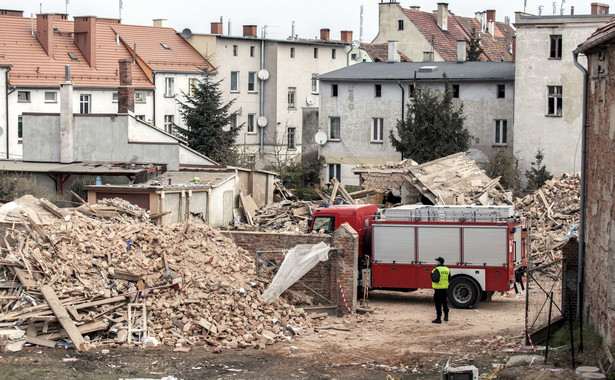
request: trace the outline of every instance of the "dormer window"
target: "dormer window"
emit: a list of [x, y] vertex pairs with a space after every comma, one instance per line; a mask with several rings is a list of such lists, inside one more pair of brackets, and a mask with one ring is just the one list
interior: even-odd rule
[[160, 44], [163, 48], [167, 50], [171, 50], [171, 48], [165, 43], [160, 43]]
[[71, 61], [78, 61], [78, 57], [73, 53], [72, 52], [68, 52], [68, 56], [70, 57]]

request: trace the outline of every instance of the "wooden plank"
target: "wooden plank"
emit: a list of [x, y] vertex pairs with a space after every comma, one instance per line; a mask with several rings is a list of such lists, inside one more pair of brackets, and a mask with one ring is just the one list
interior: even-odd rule
[[292, 209], [293, 215], [298, 216], [302, 216], [311, 214], [310, 213], [310, 208], [306, 206], [303, 207]]
[[[75, 327], [80, 335], [107, 329], [109, 327], [109, 323], [104, 321], [95, 322], [81, 325], [82, 326]], [[61, 329], [60, 331], [55, 333], [49, 334], [42, 334], [38, 336], [43, 338], [52, 340], [71, 337], [65, 329]]]
[[239, 194], [242, 206], [244, 210], [244, 214], [246, 215], [248, 222], [250, 225], [254, 225], [253, 218], [255, 214], [256, 210], [256, 208], [252, 208], [251, 205], [248, 200], [248, 196], [243, 195], [243, 192], [240, 191]]
[[39, 202], [45, 209], [53, 214], [59, 218], [64, 219], [65, 217], [70, 215], [69, 211], [58, 207], [52, 203], [43, 198], [42, 197], [39, 201]]
[[109, 277], [119, 279], [125, 280], [133, 282], [137, 282], [141, 279], [141, 275], [125, 270], [112, 267], [110, 267], [108, 273], [109, 271]]
[[47, 285], [42, 285], [41, 291], [45, 299], [57, 317], [60, 324], [66, 331], [78, 351], [87, 351], [88, 347], [81, 334], [71, 319], [66, 310], [62, 305], [59, 298], [51, 287]]
[[335, 200], [339, 186], [339, 181], [335, 177], [331, 179], [331, 183], [333, 184], [333, 189], [331, 193], [330, 200], [330, 204], [332, 204], [336, 201]]
[[27, 290], [31, 290], [37, 286], [36, 280], [35, 282], [30, 275], [23, 270], [15, 267], [13, 270], [17, 276], [23, 287]]
[[374, 189], [367, 189], [363, 190], [357, 191], [348, 194], [354, 199], [363, 198], [363, 197], [372, 195], [377, 193], [378, 192]]
[[115, 297], [101, 300], [83, 303], [82, 304], [72, 305], [75, 309], [76, 310], [77, 310], [90, 307], [103, 305], [105, 304], [119, 302], [124, 301], [127, 299], [123, 296], [119, 296]]
[[42, 338], [34, 336], [27, 336], [26, 338], [26, 342], [28, 343], [37, 345], [45, 347], [54, 348], [56, 344], [56, 342], [52, 340]]

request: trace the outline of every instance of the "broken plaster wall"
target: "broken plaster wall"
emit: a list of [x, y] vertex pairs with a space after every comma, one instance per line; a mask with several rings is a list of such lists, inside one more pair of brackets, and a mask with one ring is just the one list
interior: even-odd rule
[[[587, 122], [585, 175], [586, 191], [585, 215], [584, 300], [584, 314], [598, 329], [608, 345], [615, 343], [615, 280], [615, 209], [612, 202], [615, 197], [615, 117], [615, 76], [608, 72], [615, 70], [615, 50], [612, 46], [599, 52], [606, 56], [606, 60], [599, 60], [596, 50], [589, 55], [589, 76], [587, 100]], [[597, 73], [603, 71], [602, 75]]]
[[397, 173], [389, 171], [371, 171], [360, 173], [361, 180], [363, 189], [373, 189], [390, 190], [393, 195], [401, 198], [401, 203], [406, 204], [411, 204], [418, 203], [420, 199], [420, 194], [416, 188], [402, 177], [406, 174], [401, 172]]

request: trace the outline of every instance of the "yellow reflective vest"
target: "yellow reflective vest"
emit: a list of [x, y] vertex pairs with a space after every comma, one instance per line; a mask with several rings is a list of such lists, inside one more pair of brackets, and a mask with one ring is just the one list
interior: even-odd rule
[[432, 287], [435, 289], [447, 289], [449, 284], [449, 280], [450, 270], [445, 266], [437, 266], [437, 267], [433, 269], [431, 273], [434, 273], [434, 271], [438, 270], [440, 275], [440, 277], [439, 282], [432, 282]]

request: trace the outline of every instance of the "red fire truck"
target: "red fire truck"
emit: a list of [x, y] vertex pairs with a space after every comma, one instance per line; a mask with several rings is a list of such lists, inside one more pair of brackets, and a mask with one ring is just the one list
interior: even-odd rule
[[470, 308], [480, 300], [488, 300], [495, 291], [505, 292], [522, 283], [526, 262], [527, 229], [524, 220], [514, 216], [514, 208], [507, 206], [436, 206], [410, 205], [380, 210], [374, 205], [339, 205], [328, 207], [322, 207], [315, 210], [309, 230], [323, 230], [330, 233], [347, 221], [359, 234], [359, 261], [360, 285], [374, 289], [403, 290], [407, 291], [432, 287], [430, 274], [435, 265], [435, 257], [442, 257], [451, 273], [451, 281], [449, 287], [449, 300], [455, 308]]

